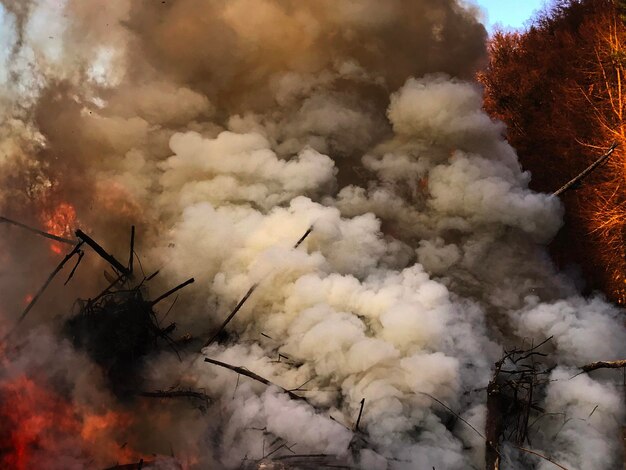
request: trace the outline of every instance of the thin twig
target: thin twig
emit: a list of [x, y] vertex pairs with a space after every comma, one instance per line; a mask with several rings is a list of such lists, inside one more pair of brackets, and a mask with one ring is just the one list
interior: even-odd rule
[[294, 249], [299, 247], [305, 240], [310, 234], [313, 230], [313, 226], [310, 226], [304, 234], [296, 243], [294, 246]]
[[532, 450], [525, 448], [512, 444], [511, 444], [513, 447], [521, 451], [534, 455], [543, 459], [549, 462], [563, 470], [569, 470], [568, 468], [556, 462], [549, 457]]
[[554, 196], [558, 196], [560, 195], [580, 182], [590, 174], [597, 167], [609, 158], [614, 151], [617, 147], [619, 143], [614, 142], [605, 154], [600, 157], [576, 176], [565, 184], [560, 188], [553, 193]]
[[242, 367], [236, 366], [231, 365], [214, 359], [209, 358], [205, 358], [204, 361], [224, 368], [228, 369], [237, 373], [253, 379], [265, 385], [269, 386], [273, 386], [279, 388], [283, 392], [289, 395], [291, 398], [299, 400], [307, 401], [306, 398], [300, 396], [280, 386], [273, 383], [261, 376]]
[[79, 256], [76, 263], [72, 269], [65, 282], [64, 285], [67, 285], [69, 282], [73, 277], [76, 271], [84, 256], [85, 252], [81, 250], [78, 252]]
[[443, 402], [435, 397], [425, 392], [418, 391], [417, 393], [419, 393], [428, 397], [435, 401], [445, 408], [457, 418], [463, 422], [473, 430], [483, 439], [486, 441], [486, 437], [471, 424], [454, 411], [447, 405]]

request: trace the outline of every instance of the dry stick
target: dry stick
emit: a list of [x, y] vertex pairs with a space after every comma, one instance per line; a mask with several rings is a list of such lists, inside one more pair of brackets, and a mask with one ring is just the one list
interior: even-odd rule
[[141, 458], [140, 462], [128, 464], [121, 464], [106, 468], [106, 469], [103, 470], [141, 470], [144, 464], [149, 465], [150, 465], [154, 462], [149, 461], [145, 461]]
[[220, 326], [216, 332], [203, 346], [206, 347], [213, 343], [222, 332], [228, 324], [234, 317], [252, 294], [256, 289], [258, 287], [258, 283], [254, 283], [250, 288], [244, 296], [229, 315]]
[[485, 466], [486, 470], [499, 470], [501, 455], [499, 451], [499, 444], [502, 431], [502, 417], [500, 412], [502, 403], [502, 398], [500, 388], [497, 382], [499, 372], [504, 361], [504, 359], [496, 363], [496, 369], [487, 387], [487, 401], [486, 405], [487, 409], [485, 429], [486, 431]]
[[[202, 346], [207, 347], [215, 341], [230, 322], [239, 311], [248, 299], [256, 289], [260, 283], [254, 283], [249, 289], [233, 310], [224, 321], [217, 330], [215, 334]], [[294, 246], [294, 249], [298, 248], [304, 241], [313, 231], [313, 226], [310, 226], [300, 239], [296, 243]]]
[[75, 245], [76, 241], [51, 234], [32, 227], [8, 218], [0, 216], [0, 223], [8, 223], [27, 230], [44, 237], [63, 243], [71, 245]]
[[20, 324], [33, 307], [38, 300], [49, 285], [58, 273], [62, 270], [65, 265], [73, 256], [79, 252], [83, 242], [81, 241], [73, 248], [57, 266], [53, 272], [50, 275], [46, 281], [36, 294], [22, 313], [19, 318], [16, 326]]
[[195, 278], [191, 278], [166, 292], [151, 302], [150, 301], [152, 307], [164, 299], [168, 297], [186, 286], [195, 282]]
[[554, 196], [558, 196], [574, 186], [585, 178], [594, 170], [601, 164], [609, 158], [614, 151], [618, 145], [618, 143], [614, 142], [605, 154], [604, 154], [586, 168], [579, 174], [553, 193]]
[[237, 373], [253, 379], [268, 386], [273, 386], [279, 388], [283, 392], [289, 395], [293, 399], [307, 401], [306, 398], [300, 396], [280, 386], [275, 384], [264, 378], [244, 368], [232, 365], [213, 359], [209, 358], [205, 358], [204, 361], [228, 369]]
[[75, 232], [76, 236], [86, 243], [88, 245], [100, 256], [110, 264], [120, 273], [127, 276], [131, 277], [131, 272], [114, 257], [105, 251], [103, 247], [101, 246], [90, 237], [83, 232], [80, 229]]
[[435, 397], [425, 392], [418, 391], [417, 393], [424, 395], [435, 401], [441, 405], [454, 415], [457, 418], [463, 422], [479, 435], [482, 439], [486, 440], [486, 437], [472, 425], [467, 421], [459, 415], [447, 405], [443, 402]]
[[366, 398], [363, 398], [360, 403], [360, 409], [357, 420], [355, 426], [355, 432], [359, 432], [360, 431], [359, 428], [362, 415], [364, 407], [365, 399]]
[[128, 269], [131, 274], [133, 273], [134, 251], [135, 237], [135, 227], [133, 224], [131, 227], [130, 249], [130, 250], [128, 266]]
[[313, 226], [310, 226], [304, 234], [296, 243], [294, 246], [294, 249], [298, 248], [310, 234], [313, 230]]

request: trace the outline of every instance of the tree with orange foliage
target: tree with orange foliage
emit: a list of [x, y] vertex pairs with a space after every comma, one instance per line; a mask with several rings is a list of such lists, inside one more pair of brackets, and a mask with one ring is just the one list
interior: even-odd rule
[[508, 140], [517, 148], [522, 165], [533, 174], [532, 186], [537, 190], [552, 192], [585, 168], [615, 141], [619, 145], [615, 153], [574, 191], [568, 191], [562, 196], [566, 209], [565, 226], [550, 248], [559, 264], [576, 263], [581, 266], [590, 287], [602, 289], [610, 299], [618, 303], [626, 303], [626, 192], [624, 187], [626, 175], [626, 28], [626, 0], [560, 0], [536, 19], [525, 33], [496, 33], [490, 43], [488, 68], [478, 75], [485, 88], [485, 108], [493, 116], [506, 122], [509, 128]]

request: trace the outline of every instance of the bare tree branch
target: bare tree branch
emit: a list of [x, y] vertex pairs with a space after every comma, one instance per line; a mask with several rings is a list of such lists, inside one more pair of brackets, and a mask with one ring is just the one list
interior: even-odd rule
[[569, 181], [560, 188], [553, 193], [554, 196], [558, 196], [579, 183], [585, 178], [601, 164], [609, 158], [612, 154], [618, 145], [618, 143], [614, 142], [605, 154], [600, 157], [575, 177]]

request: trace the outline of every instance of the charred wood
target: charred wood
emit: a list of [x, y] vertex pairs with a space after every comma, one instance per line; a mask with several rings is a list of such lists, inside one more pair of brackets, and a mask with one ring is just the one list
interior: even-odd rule
[[104, 250], [104, 248], [83, 232], [83, 231], [79, 229], [75, 231], [76, 236], [92, 248], [95, 252], [112, 266], [116, 271], [129, 277], [131, 276], [131, 271], [123, 265], [113, 256]]
[[614, 361], [601, 361], [595, 362], [585, 365], [580, 368], [582, 372], [590, 372], [596, 370], [605, 368], [610, 369], [615, 369], [622, 368], [626, 367], [626, 360], [618, 360]]
[[150, 303], [152, 307], [161, 301], [168, 297], [187, 286], [195, 282], [195, 278], [191, 278], [166, 292]]

